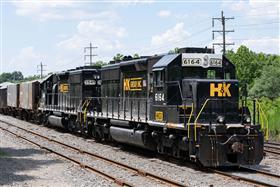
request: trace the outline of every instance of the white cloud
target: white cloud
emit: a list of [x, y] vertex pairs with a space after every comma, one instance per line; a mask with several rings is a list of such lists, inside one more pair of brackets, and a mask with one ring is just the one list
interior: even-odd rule
[[77, 26], [77, 33], [76, 33], [67, 39], [61, 41], [56, 45], [60, 48], [71, 50], [80, 50], [85, 46], [87, 46], [89, 42], [92, 42], [101, 49], [107, 51], [108, 51], [121, 48], [122, 45], [120, 39], [124, 37], [126, 34], [126, 30], [124, 27], [118, 26], [112, 21], [100, 20], [94, 19], [96, 20], [85, 21], [81, 21]]
[[12, 67], [13, 70], [17, 70], [22, 72], [25, 75], [23, 76], [29, 75], [33, 75], [37, 73], [37, 65], [44, 59], [42, 54], [35, 52], [34, 47], [30, 46], [28, 47], [22, 48], [20, 52], [13, 58], [11, 60], [9, 64], [9, 67]]
[[247, 0], [232, 1], [224, 0], [222, 4], [222, 7], [226, 7], [234, 11], [244, 13], [245, 18], [247, 18], [255, 22], [259, 22], [263, 20], [278, 19], [279, 19], [279, 9], [280, 3], [277, 1], [265, 1], [253, 0], [245, 1]]
[[162, 10], [158, 12], [158, 16], [161, 17], [167, 17], [171, 15], [171, 12], [167, 10]]
[[112, 0], [112, 2], [114, 2], [119, 5], [124, 6], [128, 6], [142, 4], [152, 4], [157, 1], [153, 0], [120, 0], [122, 1], [118, 0]]
[[240, 0], [236, 2], [231, 5], [230, 8], [235, 11], [242, 11], [246, 9], [247, 5], [247, 4], [244, 0]]
[[[94, 61], [99, 60], [105, 60], [103, 61], [111, 60], [114, 55], [121, 52], [124, 48], [123, 39], [127, 34], [127, 30], [122, 26], [118, 24], [120, 20], [118, 15], [114, 12], [106, 11], [108, 12], [103, 12], [95, 13], [95, 17], [89, 20], [81, 21], [77, 24], [75, 33], [71, 35], [61, 39], [56, 45], [56, 50], [61, 56], [57, 59], [60, 65], [67, 66], [68, 62], [73, 61], [73, 58], [68, 57], [78, 56], [76, 62], [72, 62], [68, 67], [71, 67], [75, 64], [80, 63], [80, 65], [84, 65], [83, 57], [84, 53], [83, 52], [84, 47], [88, 46], [90, 42], [95, 46], [99, 47], [92, 52], [98, 56], [94, 58]], [[110, 56], [110, 58], [107, 57]]]
[[265, 37], [261, 38], [255, 39], [250, 39], [242, 41], [240, 44], [240, 45], [244, 45], [251, 49], [252, 51], [257, 52], [262, 52], [272, 54], [280, 54], [280, 50], [279, 46], [280, 40], [279, 38]]
[[277, 18], [279, 21], [279, 13], [280, 3], [277, 1], [265, 1], [249, 0], [249, 5], [248, 7], [249, 9], [247, 13], [248, 16], [257, 19], [273, 19]]
[[75, 20], [94, 19], [98, 19], [102, 17], [108, 16], [117, 18], [116, 15], [109, 11], [105, 11], [97, 13], [89, 12], [81, 9], [80, 5], [82, 5], [77, 1], [78, 2], [72, 1], [59, 1], [51, 0], [47, 1], [33, 0], [23, 0], [21, 1], [14, 1], [13, 4], [15, 5], [16, 9], [16, 13], [19, 17], [20, 16], [28, 17], [34, 20], [40, 21], [61, 20]]
[[[86, 19], [90, 19], [96, 16], [96, 14], [82, 10], [83, 1], [64, 0], [63, 1], [53, 0], [19, 0], [17, 1], [12, 1], [12, 3], [16, 8], [16, 15], [21, 16], [28, 17], [34, 20], [43, 21], [55, 20], [76, 19], [81, 20]], [[111, 2], [118, 4], [125, 5], [150, 4], [154, 2], [154, 0], [125, 0], [120, 2], [119, 0], [113, 1]], [[89, 5], [91, 5], [95, 2], [93, 2]]]
[[174, 27], [167, 30], [164, 33], [156, 35], [152, 37], [151, 45], [154, 46], [159, 46], [167, 43], [177, 43], [183, 40], [185, 37], [190, 35], [184, 28], [184, 23], [182, 22], [178, 23], [174, 26]]

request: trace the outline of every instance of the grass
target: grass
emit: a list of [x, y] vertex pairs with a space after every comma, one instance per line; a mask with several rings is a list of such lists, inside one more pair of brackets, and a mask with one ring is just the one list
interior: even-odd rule
[[[280, 98], [276, 99], [272, 101], [266, 98], [262, 98], [258, 100], [263, 111], [264, 111], [266, 118], [267, 116], [268, 125], [269, 139], [272, 140], [280, 141]], [[251, 112], [251, 115], [253, 115], [253, 102], [248, 100], [248, 106]], [[261, 122], [265, 123], [265, 119], [261, 120], [261, 117], [260, 119], [260, 123], [263, 123]], [[257, 103], [256, 105], [256, 111], [258, 110]], [[265, 128], [265, 124], [264, 123], [264, 128]]]
[[280, 140], [280, 98], [277, 99], [272, 101], [265, 98], [260, 99], [261, 107], [262, 107], [264, 111], [268, 121], [269, 137], [269, 139], [274, 140]]
[[280, 108], [277, 108], [274, 112], [270, 113], [268, 113], [268, 117], [269, 127], [270, 138], [274, 140], [280, 140]]

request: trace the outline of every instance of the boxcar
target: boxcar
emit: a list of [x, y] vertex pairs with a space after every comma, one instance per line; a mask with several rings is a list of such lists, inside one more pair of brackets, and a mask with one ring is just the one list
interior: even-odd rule
[[20, 84], [19, 89], [20, 94], [19, 95], [19, 108], [29, 110], [36, 110], [38, 106], [39, 94], [39, 82], [37, 81], [32, 81], [30, 82], [25, 82]]
[[19, 84], [10, 84], [12, 85], [8, 85], [7, 88], [7, 106], [10, 107], [14, 108], [18, 108], [19, 104]]

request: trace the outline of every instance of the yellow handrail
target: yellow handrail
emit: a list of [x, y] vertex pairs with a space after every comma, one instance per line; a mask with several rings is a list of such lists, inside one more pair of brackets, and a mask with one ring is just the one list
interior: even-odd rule
[[[267, 116], [266, 116], [264, 111], [261, 106], [261, 103], [257, 100], [256, 100], [259, 107], [259, 110], [261, 114], [261, 119], [263, 124], [261, 126], [263, 129], [263, 125], [265, 125], [266, 129], [265, 127], [265, 139], [268, 140], [269, 134], [269, 129]], [[264, 124], [263, 121], [263, 117], [265, 119], [266, 123]]]
[[191, 113], [189, 117], [187, 127], [188, 125], [188, 140], [190, 136], [190, 121], [193, 114], [193, 105], [194, 107], [193, 102], [191, 108], [192, 106], [191, 111]]
[[194, 122], [195, 127], [194, 125], [194, 130], [195, 142], [197, 140], [196, 133], [196, 131], [197, 121], [201, 114], [206, 105], [210, 99], [206, 99], [206, 100], [203, 105], [196, 118]]
[[90, 100], [88, 100], [84, 110], [84, 122], [86, 122], [87, 110], [88, 107], [90, 103]]
[[266, 139], [268, 142], [269, 134], [269, 125], [267, 117], [264, 112], [262, 108], [261, 109], [263, 112], [266, 123], [266, 129], [267, 129], [266, 133], [265, 137], [266, 135]]
[[83, 103], [81, 107], [81, 111], [82, 111], [80, 115], [79, 116], [79, 121], [82, 122], [82, 115], [83, 109], [86, 104], [88, 101], [88, 99], [86, 99]]

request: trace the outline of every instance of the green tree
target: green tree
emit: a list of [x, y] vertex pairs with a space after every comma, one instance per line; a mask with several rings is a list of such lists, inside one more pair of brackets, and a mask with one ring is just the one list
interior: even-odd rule
[[250, 91], [250, 95], [257, 98], [266, 97], [270, 99], [271, 100], [273, 100], [279, 97], [280, 97], [280, 63], [274, 63], [276, 64], [269, 65], [263, 68], [263, 70], [261, 76], [254, 81], [254, 84], [251, 90]]
[[176, 48], [172, 49], [167, 53], [170, 54], [174, 54], [179, 53], [179, 49], [181, 48], [175, 47]]
[[263, 60], [259, 60], [257, 54], [251, 51], [245, 46], [241, 46], [238, 48], [236, 53], [232, 51], [228, 51], [226, 55], [229, 60], [235, 64], [236, 68], [237, 75], [239, 80], [242, 84], [248, 84], [250, 88], [252, 87], [254, 79], [260, 76], [261, 74], [262, 68], [264, 64], [264, 58]]
[[119, 53], [117, 54], [113, 57], [114, 62], [115, 61], [119, 61], [123, 60], [124, 57], [125, 56]]
[[0, 83], [7, 82], [14, 82], [23, 80], [23, 76], [21, 72], [19, 71], [15, 71], [11, 73], [2, 73], [0, 76]]
[[20, 81], [24, 79], [24, 78], [23, 74], [19, 71], [14, 71], [13, 73], [12, 71], [12, 75], [11, 73], [13, 80], [18, 81]]
[[5, 82], [10, 81], [12, 76], [11, 77], [11, 73], [2, 73], [0, 76], [0, 83], [1, 83]]
[[95, 62], [94, 65], [100, 67], [101, 67], [107, 64], [107, 63], [101, 60], [99, 60]]
[[32, 75], [34, 76], [29, 76], [24, 78], [22, 81], [22, 82], [29, 81], [37, 80], [41, 79], [41, 76], [39, 75]]
[[140, 58], [139, 54], [137, 53], [136, 52], [133, 56], [133, 58]]

